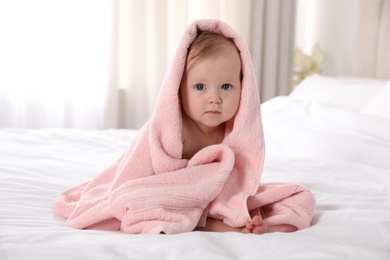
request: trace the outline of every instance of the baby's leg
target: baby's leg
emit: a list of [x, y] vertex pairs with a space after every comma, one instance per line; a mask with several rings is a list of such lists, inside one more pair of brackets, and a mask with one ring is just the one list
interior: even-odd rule
[[241, 228], [235, 228], [230, 226], [219, 220], [214, 219], [210, 218], [207, 218], [206, 225], [204, 228], [197, 227], [195, 230], [198, 231], [203, 231], [222, 232], [240, 232], [241, 230]]
[[251, 223], [248, 222], [245, 227], [239, 228], [235, 228], [228, 225], [219, 220], [214, 219], [210, 218], [207, 218], [206, 226], [203, 228], [198, 227], [194, 230], [198, 231], [202, 231], [223, 232], [235, 232], [248, 233], [261, 234], [266, 233], [267, 229], [265, 224], [262, 219], [259, 215], [254, 215], [252, 218]]

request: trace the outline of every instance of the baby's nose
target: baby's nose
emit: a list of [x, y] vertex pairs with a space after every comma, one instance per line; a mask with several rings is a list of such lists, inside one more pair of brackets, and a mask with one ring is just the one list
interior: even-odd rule
[[218, 90], [214, 90], [210, 91], [209, 99], [209, 103], [214, 103], [218, 104], [222, 102], [222, 100], [220, 94]]

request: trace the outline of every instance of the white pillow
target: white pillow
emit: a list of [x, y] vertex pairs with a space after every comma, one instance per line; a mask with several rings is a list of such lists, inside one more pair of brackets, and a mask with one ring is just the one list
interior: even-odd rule
[[306, 78], [294, 89], [290, 95], [291, 98], [312, 101], [317, 101], [327, 105], [347, 108], [360, 111], [386, 84], [389, 81], [368, 78], [348, 77], [336, 77], [322, 76], [317, 74]]
[[364, 107], [361, 111], [364, 114], [372, 115], [376, 116], [390, 119], [390, 82], [389, 80], [388, 84], [379, 91]]

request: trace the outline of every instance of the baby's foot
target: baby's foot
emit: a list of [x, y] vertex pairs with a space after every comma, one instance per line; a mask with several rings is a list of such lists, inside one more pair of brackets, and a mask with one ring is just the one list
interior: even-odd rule
[[267, 228], [261, 217], [257, 215], [255, 215], [252, 219], [251, 223], [248, 222], [245, 227], [242, 228], [241, 232], [244, 233], [250, 233], [259, 234], [263, 234], [267, 232]]

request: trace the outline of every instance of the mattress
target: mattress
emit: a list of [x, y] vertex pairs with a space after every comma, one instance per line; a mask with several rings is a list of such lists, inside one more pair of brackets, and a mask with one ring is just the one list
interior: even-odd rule
[[234, 233], [191, 232], [174, 235], [136, 235], [115, 231], [79, 230], [67, 227], [63, 219], [53, 214], [51, 207], [54, 200], [59, 194], [75, 186], [90, 180], [115, 161], [128, 148], [138, 130], [111, 129], [107, 130], [56, 129], [0, 129], [0, 259], [210, 259], [390, 259], [390, 120], [362, 113], [358, 110], [326, 103], [319, 100], [307, 100], [292, 95], [273, 98], [261, 105], [265, 136], [266, 156], [261, 183], [282, 182], [300, 183], [311, 189], [317, 200], [316, 212], [310, 228], [290, 233], [275, 232], [261, 235]]

